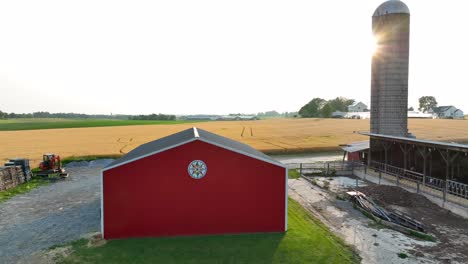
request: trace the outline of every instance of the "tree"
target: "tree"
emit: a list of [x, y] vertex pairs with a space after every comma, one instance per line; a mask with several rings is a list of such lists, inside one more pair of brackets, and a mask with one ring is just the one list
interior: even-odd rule
[[7, 119], [8, 118], [8, 114], [4, 112], [0, 111], [0, 119]]
[[261, 112], [257, 114], [257, 116], [262, 117], [277, 117], [281, 116], [281, 114], [274, 110], [271, 111]]
[[418, 109], [423, 112], [426, 112], [432, 108], [437, 107], [438, 104], [434, 96], [421, 96], [423, 97], [419, 98], [419, 107]]
[[320, 112], [320, 111], [326, 102], [327, 101], [321, 98], [315, 98], [305, 105], [299, 110], [299, 114], [303, 117], [319, 117], [321, 113]]
[[326, 103], [320, 111], [321, 112], [321, 116], [325, 118], [330, 118], [332, 114], [333, 110], [331, 105], [330, 103]]
[[352, 99], [348, 99], [344, 97], [338, 97], [334, 99], [329, 101], [328, 103], [329, 103], [332, 110], [332, 112], [337, 111], [343, 112], [347, 112], [348, 110], [348, 106], [353, 104], [354, 102], [354, 100]]
[[409, 111], [414, 111], [414, 108], [413, 107], [409, 107], [408, 110]]

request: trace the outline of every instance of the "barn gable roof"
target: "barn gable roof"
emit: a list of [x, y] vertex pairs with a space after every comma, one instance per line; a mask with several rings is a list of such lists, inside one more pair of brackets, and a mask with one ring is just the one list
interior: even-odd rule
[[438, 106], [440, 107], [435, 107], [431, 109], [436, 113], [442, 113], [447, 111], [451, 108], [455, 106]]
[[180, 146], [193, 141], [198, 140], [229, 150], [254, 158], [279, 166], [284, 167], [286, 166], [284, 165], [265, 154], [247, 145], [219, 135], [200, 129], [194, 127], [147, 143], [139, 146], [120, 158], [116, 160], [104, 168], [103, 170], [111, 169], [131, 162], [142, 158], [147, 157], [166, 150]]

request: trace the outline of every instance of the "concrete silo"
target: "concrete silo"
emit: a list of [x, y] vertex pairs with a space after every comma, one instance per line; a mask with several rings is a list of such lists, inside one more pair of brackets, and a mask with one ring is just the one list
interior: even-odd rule
[[407, 119], [408, 97], [409, 44], [410, 22], [410, 12], [406, 4], [398, 0], [390, 0], [381, 4], [375, 11], [372, 18], [372, 25], [373, 33], [378, 43], [378, 47], [372, 58], [371, 95], [371, 133], [373, 133], [404, 137], [408, 136], [408, 123]]

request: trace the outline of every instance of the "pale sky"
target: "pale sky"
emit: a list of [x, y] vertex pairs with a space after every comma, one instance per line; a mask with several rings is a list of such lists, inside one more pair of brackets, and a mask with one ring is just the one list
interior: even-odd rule
[[[199, 114], [253, 113], [270, 110], [295, 111], [314, 97], [328, 99], [343, 96], [370, 103], [370, 68], [372, 44], [371, 16], [382, 0], [278, 1], [241, 0], [231, 1], [214, 0], [210, 1], [98, 1], [47, 1], [1, 0], [0, 5], [0, 111], [21, 113], [34, 111], [96, 113], [148, 114], [152, 113]], [[409, 90], [409, 105], [418, 108], [417, 98], [424, 95], [434, 95], [441, 105], [454, 105], [468, 113], [468, 32], [467, 2], [460, 0], [430, 1], [405, 0], [411, 12], [411, 38]]]

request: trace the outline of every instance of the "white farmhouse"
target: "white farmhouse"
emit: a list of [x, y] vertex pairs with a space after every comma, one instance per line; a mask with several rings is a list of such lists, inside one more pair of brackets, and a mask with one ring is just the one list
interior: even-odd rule
[[462, 119], [464, 118], [464, 114], [462, 110], [457, 108], [453, 106], [438, 106], [440, 107], [435, 107], [430, 110], [429, 109], [429, 113], [433, 113], [436, 114], [438, 118], [457, 119]]
[[357, 102], [349, 106], [348, 107], [348, 112], [364, 112], [368, 110], [368, 109], [367, 105], [361, 102]]

